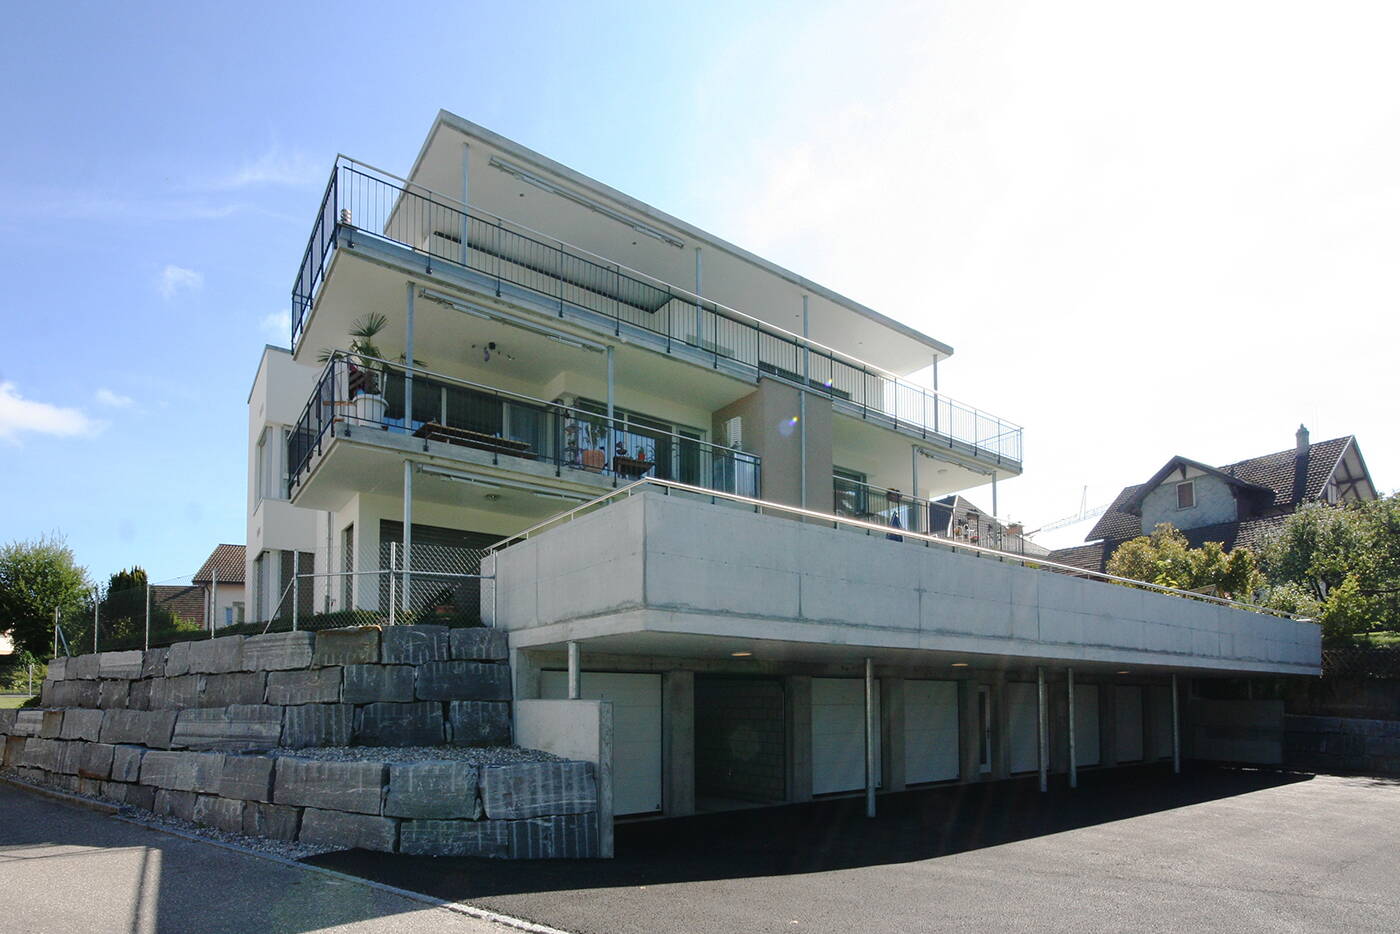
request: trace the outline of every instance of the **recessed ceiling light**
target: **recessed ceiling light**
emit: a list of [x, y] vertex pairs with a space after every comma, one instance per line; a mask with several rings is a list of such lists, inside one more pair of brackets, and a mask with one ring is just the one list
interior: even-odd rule
[[956, 662], [952, 663], [952, 667], [968, 667], [970, 663], [964, 662]]
[[746, 651], [737, 651], [731, 653], [732, 657], [748, 657], [752, 656], [752, 652]]
[[1121, 670], [1116, 672], [1119, 675], [1126, 675], [1130, 673], [1128, 670]]

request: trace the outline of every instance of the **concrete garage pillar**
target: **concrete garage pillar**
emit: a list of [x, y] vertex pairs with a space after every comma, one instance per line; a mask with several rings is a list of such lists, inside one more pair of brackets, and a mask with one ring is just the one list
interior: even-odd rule
[[1119, 763], [1117, 737], [1116, 691], [1113, 682], [1100, 683], [1098, 690], [1099, 704], [1100, 765], [1106, 768], [1115, 766]]
[[789, 802], [803, 802], [812, 800], [812, 685], [810, 676], [789, 676], [784, 678], [786, 750], [785, 764], [787, 797]]
[[539, 699], [541, 695], [539, 666], [529, 653], [513, 648], [510, 653], [514, 698], [518, 700], [528, 700]]
[[997, 674], [993, 683], [991, 692], [992, 718], [992, 778], [998, 780], [1010, 778], [1010, 723], [1007, 680], [1004, 674]]
[[964, 783], [980, 781], [982, 777], [979, 766], [979, 750], [981, 727], [978, 715], [978, 684], [972, 680], [963, 680], [958, 682], [959, 740], [959, 780]]
[[693, 671], [677, 671], [662, 673], [663, 814], [668, 817], [685, 816], [695, 813], [695, 680]]
[[881, 715], [882, 787], [887, 792], [903, 791], [906, 787], [905, 736], [905, 701], [904, 678], [885, 678], [880, 680], [881, 696]]

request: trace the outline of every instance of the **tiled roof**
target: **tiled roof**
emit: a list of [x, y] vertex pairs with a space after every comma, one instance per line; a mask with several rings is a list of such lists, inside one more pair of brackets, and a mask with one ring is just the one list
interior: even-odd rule
[[1102, 571], [1105, 563], [1103, 542], [1093, 542], [1093, 543], [1054, 550], [1049, 553], [1049, 559], [1054, 562], [1092, 571]]
[[204, 592], [200, 586], [170, 585], [151, 585], [152, 602], [154, 606], [167, 609], [176, 616], [204, 625]]
[[[1217, 469], [1243, 481], [1274, 491], [1272, 508], [1291, 511], [1302, 502], [1318, 498], [1352, 439], [1352, 435], [1311, 444], [1301, 461], [1293, 448], [1223, 466]], [[1144, 483], [1125, 488], [1086, 537], [1090, 540], [1120, 541], [1142, 534], [1141, 519], [1125, 508], [1143, 491]], [[1189, 540], [1203, 530], [1185, 530]], [[1252, 520], [1246, 520], [1241, 526], [1250, 525]]]
[[216, 571], [219, 583], [240, 584], [244, 583], [245, 573], [245, 545], [219, 544], [214, 550], [204, 564], [192, 579], [195, 583], [206, 583], [213, 580]]

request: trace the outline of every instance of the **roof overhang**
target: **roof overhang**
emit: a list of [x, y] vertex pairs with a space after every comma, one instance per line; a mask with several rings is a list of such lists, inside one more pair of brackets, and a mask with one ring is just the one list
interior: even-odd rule
[[951, 346], [480, 126], [447, 111], [440, 111], [408, 177], [414, 183], [455, 198], [463, 192], [464, 142], [469, 148], [467, 202], [480, 210], [506, 218], [652, 276], [792, 332], [802, 334], [802, 296], [807, 296], [809, 338], [904, 376], [954, 353]]

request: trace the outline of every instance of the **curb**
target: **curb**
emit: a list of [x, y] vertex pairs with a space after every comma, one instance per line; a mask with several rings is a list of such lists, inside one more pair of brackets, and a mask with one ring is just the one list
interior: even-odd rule
[[0, 775], [0, 783], [64, 804], [90, 810], [145, 829], [228, 850], [341, 881], [350, 882], [443, 910], [512, 928], [532, 934], [571, 934], [560, 929], [458, 902], [453, 902], [357, 876], [263, 852], [239, 845], [152, 823], [123, 814], [121, 806], [98, 801]]
[[72, 806], [83, 808], [111, 816], [117, 816], [121, 810], [121, 806], [103, 802], [42, 786], [31, 784], [22, 780], [0, 775], [0, 783]]

